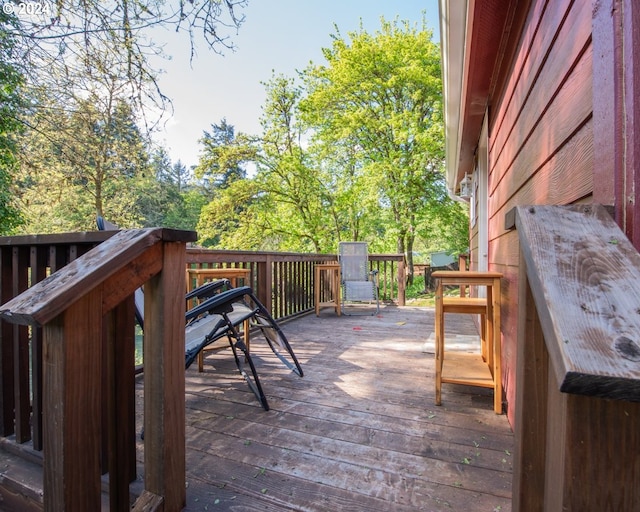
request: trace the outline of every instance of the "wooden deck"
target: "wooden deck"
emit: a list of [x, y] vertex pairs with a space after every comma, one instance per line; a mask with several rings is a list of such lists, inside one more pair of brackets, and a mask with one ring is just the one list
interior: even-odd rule
[[[330, 309], [282, 325], [306, 373], [302, 379], [287, 371], [259, 339], [251, 345], [271, 410], [263, 411], [235, 368], [229, 349], [206, 356], [204, 373], [198, 373], [195, 364], [186, 373], [187, 511], [219, 510], [248, 511], [429, 511], [450, 510], [511, 511], [511, 484], [513, 437], [505, 415], [499, 416], [492, 411], [492, 391], [453, 385], [443, 385], [443, 407], [434, 406], [434, 360], [433, 349], [434, 309], [388, 306], [376, 317], [335, 316]], [[457, 315], [455, 321], [448, 320], [447, 339], [454, 336], [462, 348], [476, 330], [466, 315]], [[140, 461], [143, 446], [138, 442]]]

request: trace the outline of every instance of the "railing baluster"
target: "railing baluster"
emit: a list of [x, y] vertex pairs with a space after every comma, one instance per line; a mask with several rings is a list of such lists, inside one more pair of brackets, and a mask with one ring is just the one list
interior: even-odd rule
[[[32, 416], [32, 441], [34, 450], [41, 451], [43, 447], [42, 417], [43, 409], [43, 355], [42, 329], [39, 327], [32, 327], [31, 332], [31, 356]], [[46, 278], [47, 266], [47, 252], [46, 248], [35, 246], [30, 247], [30, 287]]]
[[[5, 437], [12, 435], [14, 431], [14, 411], [15, 407], [13, 350], [14, 350], [13, 333], [15, 326], [6, 322], [0, 322], [0, 351], [1, 361], [0, 384], [2, 388], [0, 392], [0, 415], [0, 434]], [[0, 278], [0, 295], [3, 303], [13, 296], [13, 267], [12, 247], [3, 247], [0, 252], [1, 273]]]
[[[15, 432], [16, 442], [21, 444], [31, 440], [30, 416], [31, 410], [29, 375], [29, 334], [27, 326], [14, 326], [13, 333], [14, 376], [15, 404]], [[13, 284], [13, 296], [18, 295], [28, 288], [28, 266], [30, 259], [28, 255], [28, 248], [22, 247], [14, 247], [12, 252]]]

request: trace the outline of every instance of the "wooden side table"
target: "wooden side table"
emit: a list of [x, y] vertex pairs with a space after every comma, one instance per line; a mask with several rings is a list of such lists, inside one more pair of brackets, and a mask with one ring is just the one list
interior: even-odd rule
[[[320, 309], [324, 307], [333, 307], [337, 315], [341, 317], [340, 278], [340, 263], [321, 263], [314, 266], [314, 300], [316, 316], [319, 316]], [[321, 285], [328, 278], [331, 295], [331, 299], [326, 301], [321, 302], [322, 294]], [[322, 273], [326, 274], [326, 278], [322, 280]]]
[[[243, 279], [246, 283], [250, 277], [251, 269], [243, 268], [198, 268], [200, 269], [189, 268], [187, 271], [187, 293], [211, 280], [222, 279], [228, 279], [232, 287], [236, 287], [238, 279]], [[250, 347], [250, 320], [245, 320], [243, 327], [245, 342], [248, 351]], [[197, 355], [198, 371], [203, 373], [203, 352], [206, 350], [216, 350], [205, 348]]]
[[[472, 271], [436, 271], [431, 275], [437, 280], [435, 328], [436, 344], [436, 405], [441, 405], [441, 383], [451, 383], [492, 388], [494, 392], [494, 412], [502, 414], [501, 359], [500, 314], [501, 291], [500, 284], [502, 274], [498, 272]], [[456, 313], [477, 314], [481, 316], [481, 335], [482, 349], [480, 354], [449, 353], [445, 366], [445, 313]], [[486, 286], [486, 298], [474, 297], [444, 297], [443, 290], [446, 285], [465, 286]]]
[[233, 287], [237, 287], [237, 279], [244, 279], [245, 283], [250, 277], [251, 269], [243, 268], [187, 268], [187, 293], [191, 291], [195, 288], [203, 285], [206, 281], [218, 279], [228, 279]]

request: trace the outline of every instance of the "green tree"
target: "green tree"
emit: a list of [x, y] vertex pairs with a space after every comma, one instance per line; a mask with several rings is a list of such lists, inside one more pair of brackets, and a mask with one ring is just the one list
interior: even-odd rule
[[169, 227], [177, 227], [168, 224], [167, 219], [169, 211], [182, 208], [183, 199], [180, 193], [179, 184], [173, 180], [173, 166], [167, 151], [162, 147], [153, 152], [150, 161], [149, 173], [140, 177], [140, 193], [137, 204], [141, 214], [143, 227], [154, 227], [158, 226]]
[[257, 183], [249, 179], [239, 179], [230, 183], [226, 188], [218, 189], [213, 199], [202, 206], [197, 229], [199, 236], [199, 242], [202, 246], [224, 249], [275, 249], [268, 245], [267, 238], [261, 230], [261, 223], [256, 216], [255, 202], [259, 201]]
[[151, 161], [151, 176], [139, 200], [144, 219], [143, 226], [147, 227], [158, 226], [168, 227], [176, 229], [195, 230], [202, 208], [207, 201], [206, 197], [192, 181], [190, 172], [180, 161], [172, 163], [166, 150], [159, 148], [153, 155]]
[[[443, 169], [444, 151], [440, 58], [439, 48], [425, 24], [419, 29], [406, 22], [389, 22], [381, 19], [381, 30], [372, 36], [362, 29], [349, 34], [350, 42], [335, 34], [331, 48], [322, 50], [328, 64], [311, 66], [304, 73], [307, 95], [301, 106], [304, 118], [314, 130], [314, 143], [329, 148], [341, 148], [352, 151], [352, 164], [339, 170], [344, 179], [355, 178], [364, 191], [377, 191], [379, 211], [387, 213], [385, 235], [395, 237], [397, 251], [406, 254], [411, 272], [413, 248], [420, 221], [429, 218], [424, 212], [453, 204], [445, 194]], [[461, 215], [455, 222], [467, 222]], [[357, 230], [348, 234], [360, 234]]]
[[227, 188], [234, 180], [246, 178], [246, 165], [256, 160], [256, 151], [249, 138], [241, 133], [236, 136], [234, 126], [227, 123], [224, 117], [219, 124], [212, 124], [210, 132], [205, 131], [199, 142], [202, 146], [199, 162], [194, 171], [196, 176], [204, 185], [207, 190], [212, 191], [216, 189]]
[[[29, 108], [18, 110], [15, 117], [27, 131], [16, 151], [17, 160], [22, 169], [19, 183], [27, 188], [19, 194], [29, 212], [28, 229], [52, 231], [91, 227], [96, 212], [103, 213], [122, 226], [132, 226], [165, 220], [158, 204], [160, 197], [171, 191], [163, 182], [160, 190], [147, 171], [146, 149], [137, 150], [133, 147], [147, 137], [164, 115], [171, 112], [171, 102], [158, 87], [157, 70], [152, 67], [150, 57], [163, 55], [162, 49], [151, 37], [151, 27], [160, 26], [188, 33], [193, 58], [197, 44], [218, 52], [232, 47], [230, 37], [243, 20], [238, 11], [247, 4], [247, 0], [157, 2], [153, 0], [102, 2], [97, 0], [41, 2], [43, 13], [13, 19], [14, 23], [1, 23], [0, 45], [11, 40], [11, 52], [1, 52], [2, 65], [17, 70], [24, 78], [24, 88], [30, 97]], [[130, 138], [124, 132], [117, 134], [107, 117], [117, 113], [116, 105], [125, 116], [114, 120], [117, 129], [126, 129], [128, 115]], [[121, 176], [133, 173], [126, 181], [110, 179], [118, 172], [116, 168], [125, 163], [136, 164], [136, 171], [120, 169]], [[55, 184], [52, 188], [43, 187], [39, 196], [36, 191], [46, 176]], [[13, 3], [9, 2], [4, 12], [11, 10]], [[78, 193], [85, 201], [74, 201]], [[121, 155], [128, 162], [117, 162]]]
[[[198, 164], [194, 169], [197, 187], [201, 192], [201, 197], [205, 199], [197, 226], [199, 237], [199, 243], [207, 247], [245, 249], [254, 247], [255, 239], [249, 233], [252, 229], [252, 223], [244, 233], [240, 230], [247, 218], [247, 211], [251, 206], [255, 197], [254, 183], [247, 179], [247, 167], [255, 165], [257, 150], [249, 137], [241, 133], [236, 134], [234, 126], [230, 124], [223, 118], [219, 124], [212, 124], [210, 132], [205, 131], [200, 141], [202, 148]], [[192, 193], [191, 204], [195, 204], [198, 200]]]
[[[327, 216], [327, 206], [330, 202], [320, 166], [316, 166], [311, 156], [304, 148], [304, 128], [298, 121], [298, 104], [302, 91], [292, 80], [281, 76], [274, 76], [266, 85], [267, 99], [261, 120], [263, 132], [261, 138], [255, 141], [233, 136], [233, 129], [224, 121], [202, 139], [205, 149], [197, 171], [198, 176], [215, 185], [211, 202], [203, 208], [198, 227], [201, 244], [223, 248], [305, 251], [322, 251], [327, 247], [326, 238], [331, 239], [331, 223]], [[256, 164], [255, 175], [245, 179], [237, 170], [241, 162], [246, 162], [250, 157]]]
[[305, 127], [299, 121], [298, 105], [303, 91], [295, 85], [294, 80], [281, 76], [275, 76], [266, 84], [267, 98], [261, 121], [263, 132], [256, 179], [263, 195], [260, 202], [264, 207], [260, 216], [263, 230], [271, 236], [279, 240], [280, 248], [287, 250], [309, 250], [320, 252], [326, 248], [326, 242], [330, 235], [331, 223], [327, 216], [327, 206], [331, 201], [328, 190], [325, 185], [322, 171], [305, 148]]
[[[136, 227], [144, 222], [140, 199], [147, 190], [152, 172], [148, 162], [147, 144], [136, 125], [133, 114], [127, 103], [107, 95], [103, 97], [93, 96], [78, 101], [70, 115], [63, 109], [56, 120], [55, 130], [40, 131], [30, 130], [22, 140], [24, 147], [22, 153], [29, 156], [23, 158], [20, 173], [22, 184], [21, 202], [26, 219], [26, 232], [54, 232], [91, 229], [95, 226], [95, 216], [100, 215], [123, 227]], [[38, 115], [33, 116], [33, 125], [38, 126]]]
[[16, 165], [15, 151], [16, 153], [15, 136], [21, 129], [19, 121], [19, 114], [25, 103], [21, 94], [21, 90], [24, 80], [18, 68], [12, 64], [15, 42], [10, 33], [17, 22], [16, 18], [2, 11], [0, 15], [0, 235], [9, 234], [21, 224], [23, 220], [14, 200], [15, 192], [12, 186]]

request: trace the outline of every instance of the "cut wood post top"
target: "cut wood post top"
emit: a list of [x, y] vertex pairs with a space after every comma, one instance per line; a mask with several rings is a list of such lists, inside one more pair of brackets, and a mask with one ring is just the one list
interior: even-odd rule
[[602, 205], [543, 206], [517, 206], [515, 220], [528, 279], [552, 364], [561, 391], [592, 396], [640, 401], [640, 255]]

